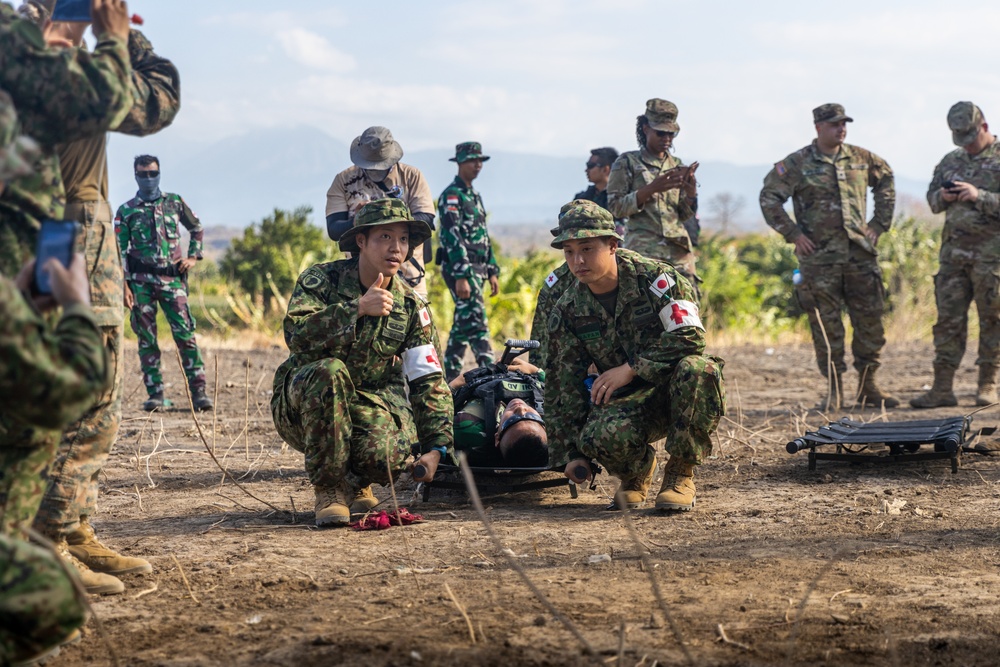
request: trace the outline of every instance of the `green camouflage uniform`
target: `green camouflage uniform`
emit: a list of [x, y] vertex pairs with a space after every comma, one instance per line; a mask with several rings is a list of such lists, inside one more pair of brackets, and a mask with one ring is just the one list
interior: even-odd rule
[[[616, 255], [618, 270], [618, 292], [614, 318], [608, 314], [587, 286], [573, 280], [548, 317], [549, 351], [544, 398], [551, 463], [558, 464], [577, 458], [595, 459], [617, 478], [632, 479], [651, 466], [655, 452], [647, 443], [666, 437], [668, 453], [690, 463], [700, 463], [712, 450], [711, 436], [726, 408], [721, 359], [704, 355], [704, 330], [698, 315], [697, 298], [691, 283], [669, 264], [649, 259], [631, 251], [619, 249]], [[591, 362], [601, 373], [626, 363], [639, 375], [606, 405], [592, 405], [584, 381]], [[605, 211], [593, 228], [582, 227], [591, 236], [615, 236], [613, 218]], [[581, 231], [568, 226], [591, 223], [575, 221], [566, 225], [569, 235]], [[560, 244], [561, 234], [552, 245]]]
[[[878, 368], [880, 353], [885, 341], [882, 318], [884, 310], [884, 287], [876, 249], [863, 232], [868, 225], [881, 235], [888, 230], [892, 221], [895, 197], [892, 169], [882, 158], [862, 148], [843, 143], [836, 157], [825, 156], [814, 142], [776, 164], [766, 177], [760, 195], [760, 205], [766, 222], [792, 244], [803, 233], [817, 246], [814, 254], [799, 258], [802, 281], [796, 288], [796, 297], [809, 319], [818, 366], [824, 376], [828, 376], [828, 352], [823, 330], [829, 343], [833, 367], [839, 376], [845, 372], [845, 334], [841, 311], [846, 306], [854, 331], [852, 350], [855, 368], [864, 376]], [[872, 219], [866, 223], [867, 190], [873, 189], [875, 209]], [[793, 201], [795, 221], [784, 210], [783, 205], [791, 197]]]
[[0, 665], [14, 664], [31, 659], [65, 640], [76, 629], [83, 625], [87, 616], [86, 608], [78, 598], [72, 582], [56, 556], [49, 551], [0, 535]]
[[[470, 346], [480, 368], [494, 360], [485, 307], [485, 292], [490, 277], [499, 275], [500, 270], [494, 255], [486, 225], [487, 215], [480, 194], [457, 177], [438, 199], [438, 210], [441, 223], [439, 236], [443, 255], [442, 274], [455, 302], [454, 320], [445, 352], [444, 369], [449, 382], [461, 373], [466, 346]], [[482, 154], [479, 143], [469, 142], [457, 146], [457, 156], [453, 161], [463, 162], [470, 159], [490, 159]], [[460, 300], [455, 291], [455, 281], [461, 278], [468, 279], [471, 292], [469, 298]]]
[[130, 323], [139, 340], [139, 355], [146, 389], [149, 395], [162, 394], [164, 388], [160, 366], [160, 352], [157, 341], [156, 317], [158, 304], [162, 307], [175, 342], [181, 353], [184, 369], [191, 391], [203, 390], [206, 384], [203, 360], [194, 336], [195, 322], [188, 304], [186, 277], [170, 269], [182, 257], [180, 226], [184, 226], [191, 234], [186, 257], [202, 258], [204, 232], [198, 219], [178, 194], [165, 193], [150, 203], [137, 196], [120, 207], [114, 220], [126, 280], [135, 298]]
[[562, 295], [575, 281], [567, 264], [564, 262], [549, 273], [537, 295], [536, 304], [531, 327], [530, 338], [539, 342], [541, 347], [530, 353], [532, 363], [541, 369], [548, 369], [547, 358], [548, 334], [547, 319], [556, 303]]
[[[123, 314], [123, 271], [108, 200], [106, 136], [99, 134], [57, 147], [67, 195], [66, 217], [81, 222], [82, 232], [77, 238], [87, 262], [92, 308], [103, 334], [114, 379], [112, 386], [80, 420], [70, 425], [64, 433], [56, 459], [47, 475], [49, 485], [35, 521], [35, 528], [58, 541], [59, 536], [70, 533], [78, 527], [80, 518], [94, 514], [98, 490], [97, 476], [106, 463], [115, 440], [121, 417]], [[128, 115], [115, 131], [140, 136], [155, 133], [171, 124], [180, 108], [179, 75], [172, 63], [156, 54], [142, 32], [130, 31], [129, 46], [134, 104]]]
[[[298, 277], [284, 322], [285, 340], [291, 354], [275, 373], [271, 406], [275, 429], [288, 444], [305, 454], [305, 469], [314, 487], [334, 488], [346, 484], [354, 489], [388, 483], [387, 462], [394, 476], [404, 469], [413, 444], [419, 442], [422, 453], [434, 447], [453, 447], [453, 401], [442, 373], [436, 344], [437, 334], [424, 301], [397, 276], [388, 288], [395, 299], [391, 313], [384, 317], [358, 316], [358, 302], [365, 292], [359, 281], [359, 257], [312, 266]], [[369, 223], [369, 213], [381, 207], [406, 206], [401, 201], [382, 199], [363, 206], [354, 220], [355, 228]], [[340, 242], [343, 251], [357, 252], [357, 245], [349, 245], [346, 234]], [[400, 377], [405, 377], [409, 389], [408, 396]], [[418, 245], [415, 233], [411, 247]]]

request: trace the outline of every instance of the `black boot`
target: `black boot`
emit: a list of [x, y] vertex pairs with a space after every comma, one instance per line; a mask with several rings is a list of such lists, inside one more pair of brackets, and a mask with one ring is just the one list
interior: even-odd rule
[[149, 396], [149, 398], [143, 403], [143, 411], [152, 412], [156, 410], [162, 409], [171, 405], [170, 401], [165, 399], [162, 392], [158, 392]]
[[192, 400], [195, 410], [200, 411], [210, 411], [214, 409], [214, 402], [207, 396], [204, 388], [192, 389]]

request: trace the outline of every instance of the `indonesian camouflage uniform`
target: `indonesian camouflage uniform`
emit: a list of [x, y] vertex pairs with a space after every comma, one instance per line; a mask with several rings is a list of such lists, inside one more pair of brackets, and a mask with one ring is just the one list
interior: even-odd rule
[[[177, 272], [174, 264], [185, 256], [202, 259], [204, 231], [198, 219], [180, 196], [172, 193], [165, 193], [150, 203], [137, 196], [120, 207], [114, 220], [126, 280], [134, 296], [135, 304], [131, 311], [130, 323], [138, 338], [138, 349], [146, 390], [150, 396], [163, 393], [163, 381], [160, 369], [160, 352], [157, 341], [157, 303], [162, 307], [181, 357], [188, 383], [193, 393], [206, 385], [203, 360], [195, 338], [195, 321], [189, 308], [186, 276]], [[182, 254], [180, 225], [191, 233], [186, 256]]]
[[[358, 316], [358, 301], [365, 292], [360, 283], [358, 257], [313, 266], [300, 274], [289, 303], [283, 334], [291, 355], [275, 372], [271, 409], [276, 430], [289, 445], [305, 454], [305, 469], [313, 486], [332, 488], [346, 483], [354, 489], [389, 482], [387, 463], [394, 476], [404, 469], [413, 444], [419, 442], [422, 453], [441, 446], [450, 450], [453, 443], [453, 404], [450, 390], [443, 379], [436, 346], [437, 334], [424, 302], [397, 275], [388, 286], [394, 301], [391, 313], [385, 317]], [[408, 397], [399, 376], [406, 378], [409, 388]]]
[[[36, 529], [54, 538], [77, 529], [81, 517], [94, 514], [98, 491], [97, 476], [107, 461], [116, 437], [121, 417], [123, 317], [123, 271], [108, 198], [107, 137], [102, 133], [57, 147], [67, 197], [66, 218], [80, 221], [82, 230], [78, 238], [79, 251], [86, 257], [92, 308], [105, 340], [114, 382], [87, 413], [64, 432], [57, 457], [47, 475], [49, 486], [35, 522]], [[132, 73], [133, 106], [126, 118], [114, 131], [142, 137], [157, 132], [171, 124], [180, 108], [179, 73], [171, 62], [157, 55], [143, 33], [132, 29], [129, 38], [129, 50]]]
[[[441, 223], [439, 237], [443, 255], [442, 274], [455, 302], [454, 318], [445, 352], [444, 369], [449, 382], [460, 374], [467, 344], [470, 346], [480, 367], [494, 361], [485, 306], [485, 292], [489, 277], [499, 276], [500, 269], [494, 255], [486, 223], [486, 212], [480, 194], [457, 177], [441, 195], [437, 204]], [[455, 283], [460, 277], [468, 280], [471, 292], [469, 298], [460, 299], [455, 290]]]
[[[933, 330], [935, 353], [935, 365], [955, 369], [959, 366], [966, 347], [969, 305], [975, 300], [980, 326], [977, 365], [994, 369], [1000, 364], [1000, 142], [995, 140], [978, 154], [970, 156], [962, 147], [950, 152], [936, 167], [927, 194], [927, 199], [933, 213], [946, 213], [940, 253], [940, 267], [935, 278], [935, 292], [938, 318]], [[944, 202], [939, 191], [947, 180], [967, 182], [979, 189], [979, 196], [975, 202]]]
[[669, 153], [661, 160], [644, 149], [622, 153], [612, 166], [607, 189], [609, 210], [616, 219], [627, 218], [624, 247], [650, 258], [670, 263], [689, 280], [695, 280], [696, 272], [691, 240], [683, 222], [695, 216], [696, 208], [689, 203], [681, 188], [655, 194], [640, 208], [637, 199], [637, 191], [665, 172], [682, 165], [682, 161]]
[[[822, 375], [828, 376], [828, 341], [832, 365], [838, 376], [845, 372], [845, 332], [840, 311], [846, 306], [854, 331], [852, 350], [855, 368], [864, 376], [878, 369], [880, 353], [885, 341], [882, 319], [885, 295], [876, 249], [865, 235], [866, 222], [867, 188], [872, 187], [875, 205], [874, 215], [867, 225], [881, 235], [891, 227], [895, 196], [892, 170], [884, 160], [870, 151], [844, 143], [835, 157], [823, 155], [815, 141], [776, 164], [766, 177], [760, 195], [760, 206], [767, 223], [791, 243], [804, 234], [816, 245], [815, 253], [799, 259], [802, 281], [796, 288], [797, 299], [808, 316], [818, 365]], [[790, 217], [782, 205], [792, 197], [795, 219]]]
[[575, 281], [567, 265], [564, 261], [548, 275], [537, 295], [536, 304], [531, 327], [530, 338], [539, 342], [539, 348], [530, 353], [532, 363], [542, 369], [548, 368], [547, 359], [548, 343], [549, 339], [547, 321], [556, 303], [562, 295]]
[[[546, 416], [551, 461], [556, 464], [578, 458], [594, 459], [606, 467], [609, 473], [624, 480], [635, 477], [655, 464], [655, 452], [649, 443], [665, 437], [669, 454], [696, 465], [712, 452], [711, 436], [726, 408], [721, 358], [704, 355], [705, 341], [694, 288], [673, 266], [619, 248], [616, 255], [619, 282], [615, 314], [612, 318], [587, 287], [574, 279], [548, 316], [549, 339], [545, 393]], [[610, 404], [592, 405], [584, 380], [591, 362], [602, 373], [627, 362], [639, 376], [617, 392]]]

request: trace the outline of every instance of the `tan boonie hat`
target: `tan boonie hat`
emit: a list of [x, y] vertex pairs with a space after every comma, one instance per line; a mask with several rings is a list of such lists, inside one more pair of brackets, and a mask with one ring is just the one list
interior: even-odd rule
[[561, 249], [565, 241], [570, 240], [603, 237], [617, 238], [621, 243], [624, 239], [616, 232], [614, 220], [610, 212], [594, 202], [587, 200], [577, 199], [563, 206], [560, 210], [559, 219], [558, 232], [551, 244], [553, 248]]
[[985, 120], [980, 108], [971, 102], [963, 101], [957, 103], [950, 108], [948, 115], [948, 125], [952, 131], [953, 143], [958, 146], [964, 147], [974, 142], [979, 133], [981, 126]]
[[355, 165], [363, 169], [371, 169], [375, 170], [388, 169], [395, 165], [403, 155], [403, 150], [399, 143], [395, 141], [389, 129], [381, 126], [374, 126], [367, 129], [359, 136], [354, 139], [350, 148], [350, 158]]
[[813, 112], [814, 123], [827, 122], [835, 123], [843, 120], [849, 122], [853, 122], [853, 118], [846, 115], [843, 105], [832, 103], [828, 103], [815, 108]]
[[479, 159], [483, 161], [489, 160], [490, 156], [483, 154], [480, 142], [464, 142], [456, 145], [456, 156], [448, 160], [459, 163], [475, 159]]
[[372, 227], [400, 222], [409, 223], [409, 246], [406, 259], [411, 257], [415, 248], [431, 237], [431, 230], [428, 224], [421, 220], [415, 220], [405, 203], [397, 198], [381, 198], [365, 204], [356, 214], [351, 228], [344, 232], [339, 241], [341, 251], [346, 252], [357, 253], [360, 249], [356, 241], [356, 236], [358, 232]]
[[680, 128], [677, 122], [678, 110], [675, 104], [671, 102], [657, 98], [654, 98], [647, 101], [644, 115], [652, 129], [657, 130], [678, 133]]
[[20, 134], [20, 128], [15, 107], [10, 96], [4, 91], [0, 90], [0, 183], [8, 181], [31, 174], [35, 168], [35, 164], [39, 156], [39, 148], [33, 140]]

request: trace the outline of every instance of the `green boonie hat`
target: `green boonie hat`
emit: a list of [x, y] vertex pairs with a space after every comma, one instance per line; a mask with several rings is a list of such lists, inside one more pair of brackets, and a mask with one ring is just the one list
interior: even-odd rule
[[0, 182], [12, 180], [32, 173], [39, 154], [39, 150], [37, 144], [29, 138], [20, 134], [20, 128], [15, 107], [10, 96], [0, 89]]
[[848, 122], [853, 122], [853, 118], [847, 116], [843, 105], [832, 103], [827, 103], [818, 107], [813, 110], [814, 123], [827, 122], [835, 123], [844, 120]]
[[616, 232], [614, 220], [610, 212], [592, 201], [577, 199], [565, 205], [560, 209], [559, 220], [558, 234], [551, 243], [552, 247], [561, 249], [564, 242], [568, 240], [604, 237], [613, 237], [621, 242], [625, 240]]
[[647, 101], [644, 115], [652, 129], [657, 130], [678, 133], [680, 128], [677, 122], [678, 110], [674, 103], [658, 98], [654, 98]]
[[480, 142], [465, 142], [456, 145], [456, 156], [448, 159], [450, 161], [460, 163], [475, 159], [479, 159], [483, 161], [489, 160], [490, 156], [483, 154]]
[[409, 247], [406, 259], [412, 257], [414, 248], [430, 238], [431, 230], [427, 223], [421, 220], [415, 220], [407, 206], [402, 200], [395, 198], [381, 198], [365, 204], [356, 214], [353, 221], [353, 226], [342, 235], [339, 241], [339, 246], [342, 251], [356, 253], [360, 250], [355, 238], [359, 231], [377, 226], [401, 222], [409, 223]]
[[979, 133], [980, 128], [985, 119], [980, 108], [971, 102], [963, 101], [957, 103], [950, 108], [948, 115], [948, 125], [952, 131], [953, 141], [956, 146], [964, 147], [974, 142]]

